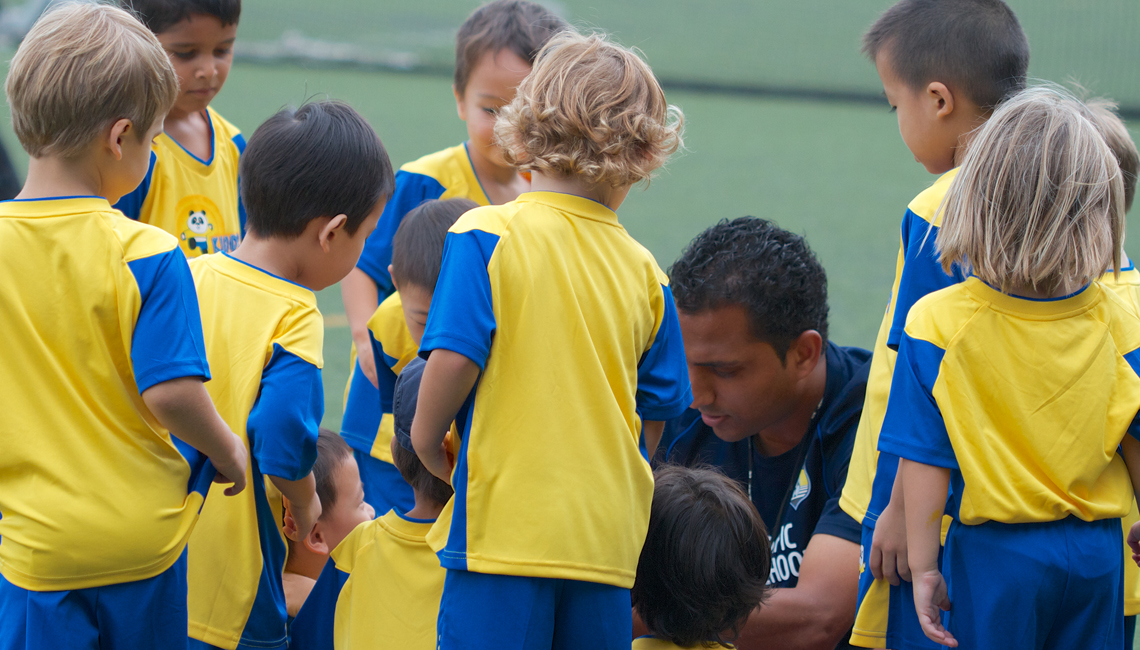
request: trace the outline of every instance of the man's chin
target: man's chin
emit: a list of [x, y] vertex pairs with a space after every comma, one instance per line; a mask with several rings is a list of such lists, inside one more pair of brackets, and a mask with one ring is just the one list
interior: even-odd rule
[[727, 415], [717, 415], [715, 416], [702, 413], [702, 419], [704, 423], [712, 429], [718, 438], [727, 442], [736, 442], [748, 438], [749, 434], [740, 430], [737, 425], [738, 423], [735, 419]]

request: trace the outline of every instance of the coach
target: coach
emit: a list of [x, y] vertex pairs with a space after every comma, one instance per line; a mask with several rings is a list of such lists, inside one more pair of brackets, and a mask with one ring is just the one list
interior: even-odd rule
[[871, 353], [863, 349], [837, 346], [827, 340], [828, 311], [825, 272], [804, 239], [765, 220], [748, 217], [719, 223], [696, 237], [670, 271], [670, 283], [678, 310], [696, 409], [669, 423], [655, 453], [655, 461], [714, 465], [743, 485], [769, 529], [773, 558], [769, 584], [776, 589], [762, 607], [752, 614], [736, 644], [741, 650], [846, 648], [855, 613], [861, 527], [838, 507], [863, 401]]

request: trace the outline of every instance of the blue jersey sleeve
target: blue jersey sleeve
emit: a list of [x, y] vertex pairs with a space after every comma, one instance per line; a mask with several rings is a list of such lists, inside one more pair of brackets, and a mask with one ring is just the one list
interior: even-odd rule
[[954, 265], [952, 275], [947, 275], [943, 270], [934, 245], [939, 229], [908, 209], [902, 223], [902, 242], [904, 261], [898, 292], [895, 298], [895, 309], [887, 344], [896, 350], [903, 335], [908, 314], [912, 306], [921, 298], [940, 289], [962, 282], [965, 278], [958, 266]]
[[896, 361], [887, 408], [878, 443], [879, 451], [924, 464], [958, 470], [956, 458], [940, 409], [933, 395], [933, 389], [945, 351], [934, 344], [904, 334]]
[[[1123, 355], [1126, 361], [1128, 362], [1134, 373], [1140, 376], [1140, 349], [1136, 349]], [[1133, 419], [1128, 428], [1128, 433], [1135, 438], [1140, 439], [1140, 412]]]
[[693, 400], [679, 324], [674, 301], [670, 290], [663, 286], [664, 313], [654, 341], [638, 367], [638, 381], [636, 397], [638, 411], [643, 419], [651, 421], [665, 421], [681, 416]]
[[165, 253], [132, 261], [128, 264], [137, 284], [141, 298], [141, 305], [132, 335], [131, 356], [135, 380], [140, 393], [159, 383], [182, 377], [200, 377], [206, 382], [210, 377], [196, 291], [186, 258], [179, 247]]
[[426, 201], [439, 198], [447, 190], [434, 178], [421, 174], [400, 170], [395, 176], [395, 189], [387, 202], [375, 229], [368, 238], [356, 267], [367, 274], [377, 285], [381, 301], [394, 290], [388, 271], [392, 255], [392, 240], [397, 229], [406, 214]]
[[252, 453], [262, 473], [290, 480], [299, 480], [309, 473], [316, 458], [318, 431], [324, 410], [321, 370], [314, 365], [287, 351], [275, 343], [273, 354], [262, 375], [260, 392], [247, 420], [247, 431]]
[[392, 413], [394, 389], [397, 378], [396, 374], [392, 369], [396, 361], [384, 354], [381, 345], [370, 332], [369, 336], [372, 346], [375, 365], [377, 376], [380, 407], [383, 414]]
[[[238, 209], [240, 224], [240, 229], [243, 239], [246, 231], [246, 223], [247, 219], [243, 201], [241, 197], [240, 178], [240, 174], [237, 181], [238, 185]], [[246, 141], [243, 135], [238, 133], [231, 139], [239, 151], [239, 161], [246, 147]]]
[[119, 210], [125, 215], [131, 219], [138, 220], [141, 214], [141, 209], [149, 192], [157, 157], [155, 153], [151, 150], [148, 170], [139, 186], [129, 194], [123, 196], [119, 200], [113, 207]]
[[493, 308], [491, 288], [487, 265], [499, 240], [498, 235], [476, 230], [459, 233], [447, 233], [443, 260], [420, 348], [420, 355], [426, 357], [434, 349], [447, 349], [465, 356], [484, 369], [497, 324]]
[[330, 559], [326, 564], [312, 590], [291, 625], [289, 646], [290, 650], [334, 650], [335, 609], [340, 592], [350, 575], [336, 568], [335, 562]]

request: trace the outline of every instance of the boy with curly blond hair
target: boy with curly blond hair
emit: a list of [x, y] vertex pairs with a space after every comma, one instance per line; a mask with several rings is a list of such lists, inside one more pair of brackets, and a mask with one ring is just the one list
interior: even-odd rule
[[[451, 228], [420, 351], [427, 359], [411, 434], [415, 450], [430, 472], [452, 483], [456, 493], [430, 535], [447, 572], [438, 622], [439, 649], [630, 648], [630, 592], [648, 524], [654, 481], [638, 439], [660, 437], [663, 421], [680, 415], [692, 400], [678, 322], [666, 279], [650, 254], [624, 231], [615, 213], [633, 184], [649, 178], [681, 144], [681, 115], [668, 104], [651, 70], [638, 56], [602, 37], [565, 33], [549, 41], [495, 126], [507, 160], [531, 175], [532, 191], [507, 204], [470, 210]], [[457, 432], [445, 447], [445, 433], [454, 419]]]

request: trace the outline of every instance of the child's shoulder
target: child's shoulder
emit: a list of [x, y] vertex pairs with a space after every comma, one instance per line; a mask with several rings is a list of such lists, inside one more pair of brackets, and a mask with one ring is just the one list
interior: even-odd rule
[[241, 134], [241, 130], [230, 122], [214, 109], [208, 106], [206, 110], [213, 128], [216, 134], [221, 136], [228, 140], [240, 141], [239, 148], [244, 149], [244, 138]]
[[381, 302], [367, 323], [370, 332], [382, 350], [389, 367], [397, 374], [418, 354], [418, 348], [407, 327], [399, 292], [397, 291]]
[[966, 281], [952, 285], [925, 295], [912, 306], [907, 316], [905, 330], [908, 336], [928, 341], [945, 349], [952, 339], [970, 320], [973, 315], [985, 307], [985, 302], [976, 295], [976, 284], [983, 284], [976, 278], [971, 278]]
[[404, 164], [400, 169], [402, 171], [431, 177], [441, 181], [465, 172], [471, 166], [465, 144], [460, 144], [425, 155], [413, 161]]
[[953, 180], [957, 175], [960, 168], [954, 168], [940, 176], [933, 184], [918, 194], [908, 205], [908, 210], [928, 222], [938, 225], [941, 220], [941, 215], [937, 213]]
[[129, 262], [139, 259], [167, 253], [179, 247], [179, 240], [169, 233], [157, 227], [130, 219], [115, 210], [100, 211], [100, 215], [119, 241], [122, 246], [125, 261]]

